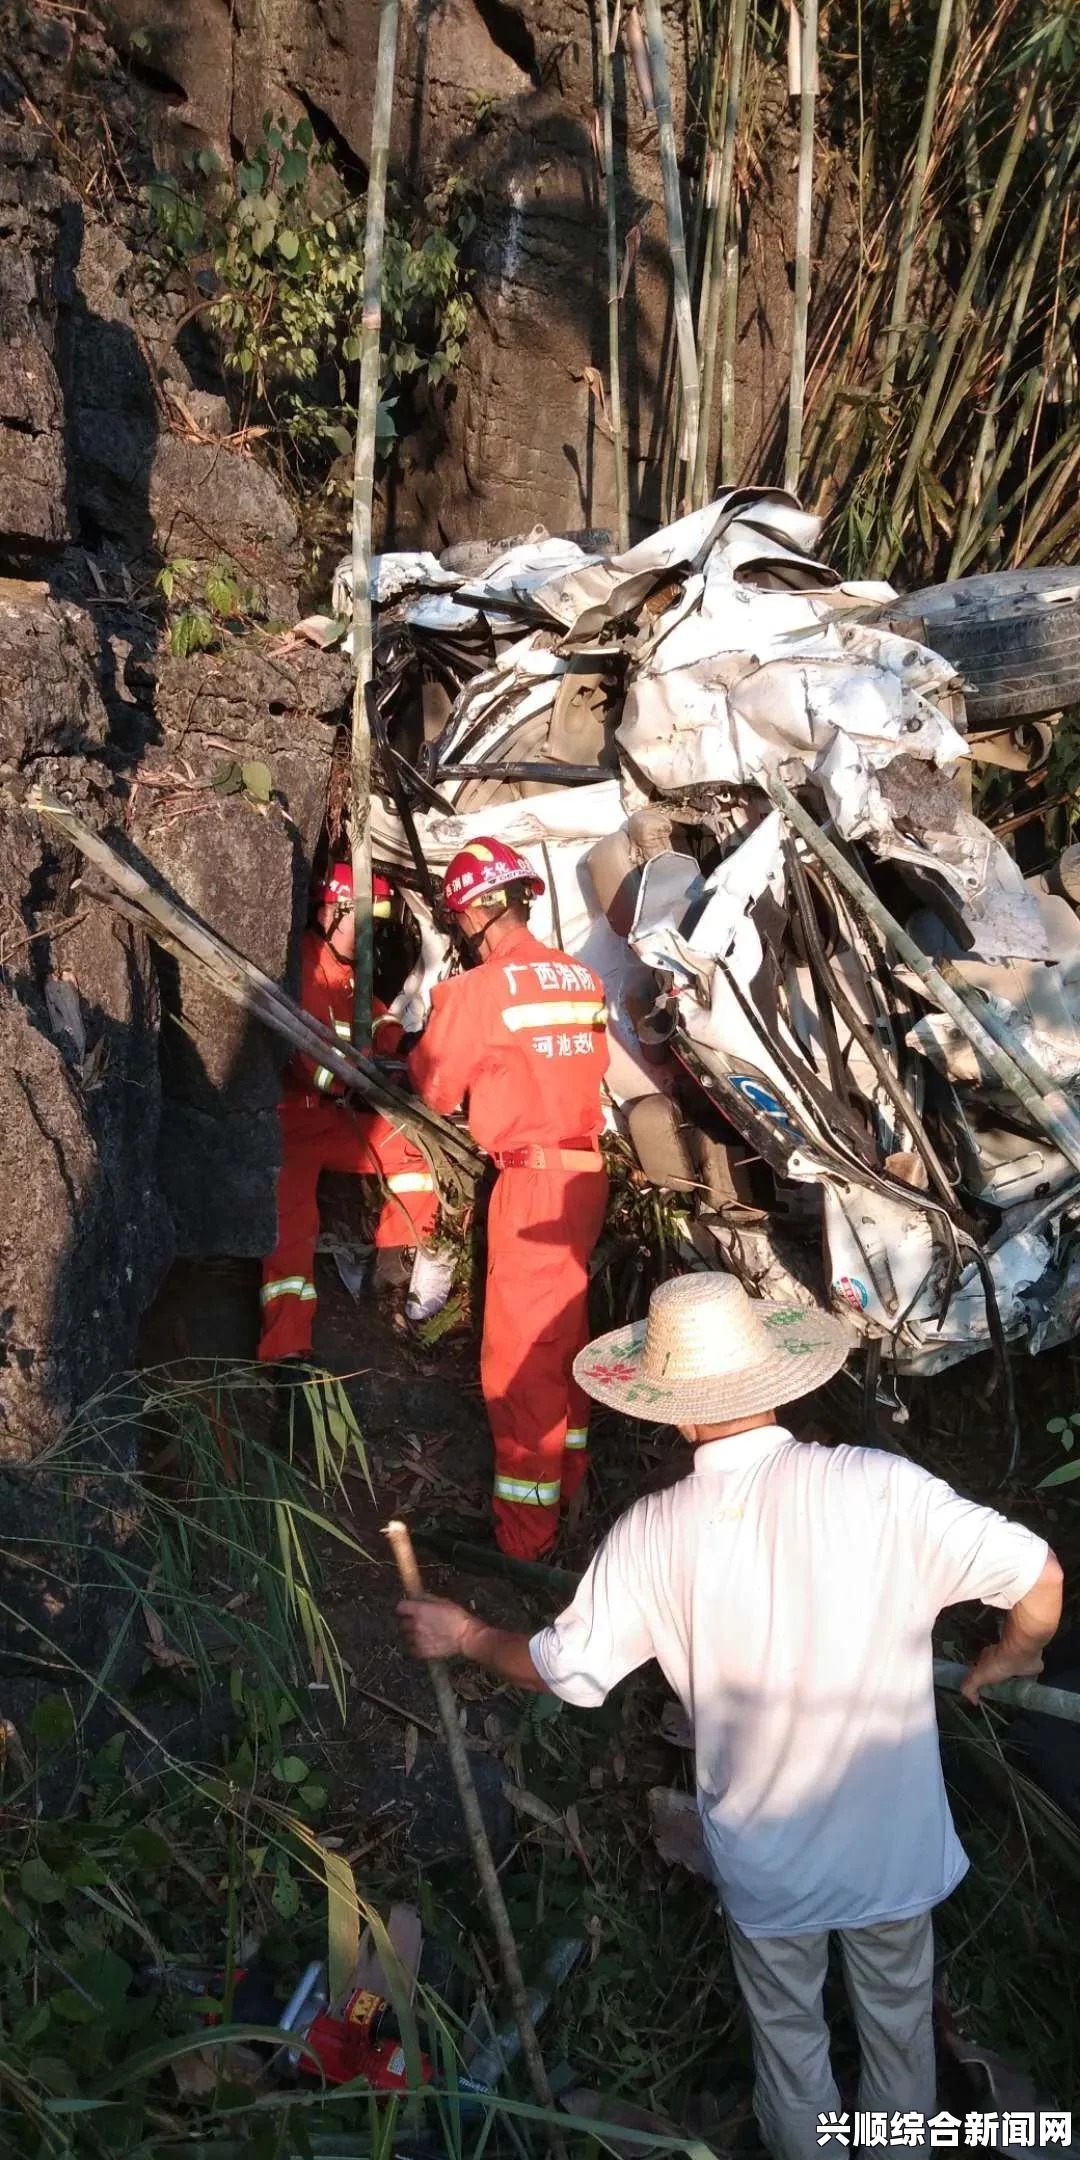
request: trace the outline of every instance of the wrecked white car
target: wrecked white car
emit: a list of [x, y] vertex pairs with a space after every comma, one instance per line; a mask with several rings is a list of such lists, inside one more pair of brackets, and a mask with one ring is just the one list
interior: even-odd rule
[[[952, 618], [971, 639], [971, 612], [840, 578], [814, 556], [819, 523], [778, 490], [734, 490], [620, 556], [591, 553], [573, 541], [531, 537], [469, 571], [427, 556], [384, 557], [378, 565], [377, 728], [383, 790], [372, 821], [376, 863], [397, 881], [417, 922], [416, 964], [398, 1004], [407, 1026], [421, 1025], [432, 983], [453, 961], [432, 905], [440, 871], [468, 837], [494, 831], [527, 854], [547, 883], [535, 925], [602, 973], [612, 1014], [611, 1121], [626, 1133], [648, 1178], [684, 1196], [687, 1260], [728, 1266], [768, 1292], [831, 1303], [899, 1373], [927, 1374], [989, 1345], [1061, 1343], [1080, 1327], [1080, 1124], [1069, 1094], [1080, 1080], [1080, 923], [1066, 884], [1030, 878], [971, 808], [972, 738], [958, 666], [921, 637]], [[1019, 694], [1013, 728], [997, 670], [985, 698], [987, 756], [1007, 765], [1031, 762], [1030, 700]], [[1080, 586], [1069, 572], [1037, 578], [1029, 606], [1080, 608]], [[1068, 702], [1068, 636], [1056, 684], [1043, 668], [1040, 695]], [[348, 610], [348, 565], [341, 566], [334, 606]]]

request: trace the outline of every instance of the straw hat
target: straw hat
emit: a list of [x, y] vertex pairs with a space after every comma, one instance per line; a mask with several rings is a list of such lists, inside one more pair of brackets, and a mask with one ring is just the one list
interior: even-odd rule
[[724, 1423], [794, 1400], [817, 1387], [841, 1367], [854, 1341], [844, 1322], [817, 1309], [751, 1299], [734, 1276], [711, 1271], [668, 1280], [653, 1293], [646, 1320], [601, 1336], [578, 1353], [573, 1370], [579, 1385], [593, 1398], [641, 1419], [679, 1425]]

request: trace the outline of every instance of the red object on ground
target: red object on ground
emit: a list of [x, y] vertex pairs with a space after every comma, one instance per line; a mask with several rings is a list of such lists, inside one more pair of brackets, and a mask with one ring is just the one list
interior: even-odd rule
[[601, 1086], [608, 1063], [603, 986], [589, 968], [542, 944], [524, 925], [479, 967], [435, 988], [429, 1026], [409, 1057], [409, 1075], [422, 1098], [447, 1115], [467, 1100], [468, 1127], [479, 1144], [496, 1158], [526, 1157], [501, 1167], [488, 1215], [488, 1264], [480, 1375], [495, 1447], [494, 1509], [498, 1544], [508, 1553], [531, 1558], [549, 1549], [557, 1534], [560, 1500], [570, 1499], [585, 1475], [588, 1403], [571, 1378], [572, 1360], [587, 1338], [587, 1264], [603, 1223], [607, 1183], [597, 1141], [602, 1127]]
[[[388, 2003], [366, 1991], [357, 1991], [345, 2004], [339, 2016], [320, 2011], [302, 2036], [316, 2053], [329, 2084], [341, 2084], [362, 2076], [374, 2090], [406, 2090], [408, 2081], [405, 2053], [398, 2037], [380, 2037], [380, 2028], [387, 2021]], [[421, 2055], [420, 2064], [423, 2082], [430, 2082], [432, 2074], [430, 2060]], [[302, 2058], [302, 2068], [311, 2073], [310, 2058]]]
[[444, 876], [443, 899], [445, 908], [452, 913], [459, 913], [479, 897], [514, 883], [525, 882], [532, 897], [538, 897], [544, 892], [544, 883], [526, 859], [498, 839], [476, 839], [452, 858]]
[[[374, 1235], [377, 1247], [411, 1246], [425, 1243], [434, 1230], [438, 1208], [436, 1185], [421, 1150], [377, 1111], [355, 1110], [341, 1101], [345, 1087], [329, 1069], [297, 1055], [288, 1069], [280, 1112], [282, 1162], [277, 1185], [278, 1241], [263, 1265], [261, 1359], [272, 1361], [311, 1350], [316, 1301], [312, 1267], [319, 1226], [317, 1183], [323, 1170], [382, 1177], [387, 1190]], [[307, 932], [303, 943], [301, 1001], [305, 1010], [345, 1041], [352, 1036], [353, 973], [316, 931]], [[380, 1050], [392, 1054], [402, 1038], [397, 1022], [384, 1021], [385, 1007], [375, 1015], [375, 1040]]]

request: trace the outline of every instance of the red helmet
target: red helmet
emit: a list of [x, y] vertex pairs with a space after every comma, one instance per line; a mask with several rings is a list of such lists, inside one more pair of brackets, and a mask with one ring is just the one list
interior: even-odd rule
[[[351, 861], [341, 860], [330, 866], [325, 880], [314, 888], [313, 898], [318, 905], [349, 901], [354, 898], [354, 882]], [[392, 887], [386, 878], [376, 873], [372, 877], [373, 914], [380, 918], [390, 917], [391, 909]]]
[[544, 892], [544, 881], [535, 874], [527, 860], [496, 838], [478, 838], [453, 857], [445, 873], [443, 895], [444, 905], [450, 913], [459, 913], [482, 896], [520, 882], [525, 884], [531, 897], [537, 897]]
[[318, 906], [353, 899], [354, 885], [351, 861], [341, 860], [329, 866], [324, 880], [313, 888], [312, 897]]

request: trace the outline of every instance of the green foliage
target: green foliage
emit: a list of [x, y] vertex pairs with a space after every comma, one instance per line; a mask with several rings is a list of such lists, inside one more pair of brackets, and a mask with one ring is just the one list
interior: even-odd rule
[[[247, 2081], [228, 2088], [230, 2061], [218, 2052], [223, 2039], [243, 2037], [239, 2029], [211, 2036], [206, 2018], [228, 2025], [243, 1941], [259, 1941], [261, 1961], [286, 1987], [306, 1958], [326, 1953], [325, 1862], [334, 1862], [303, 1819], [315, 1811], [290, 1789], [285, 1809], [258, 1716], [240, 1695], [235, 1729], [223, 1739], [221, 1773], [199, 1773], [160, 1750], [155, 1767], [134, 1769], [133, 1733], [123, 1725], [81, 1760], [78, 1778], [63, 1780], [70, 1797], [58, 1813], [37, 1813], [32, 1789], [6, 1781], [0, 1828], [0, 2147], [14, 2159], [159, 2153], [164, 2103], [174, 2112], [180, 2095], [206, 2115], [255, 2097]], [[171, 2066], [185, 2055], [221, 2075], [184, 2080]], [[50, 1768], [51, 1751], [38, 1731], [37, 1775]]]
[[[346, 1470], [368, 1473], [364, 1443], [340, 1383], [329, 1375], [304, 1387], [317, 1402], [318, 1431], [309, 1470], [286, 1435], [259, 1436], [274, 1415], [273, 1394], [262, 1367], [194, 1361], [184, 1368], [164, 1367], [117, 1379], [84, 1407], [63, 1440], [35, 1465], [35, 1476], [50, 1478], [55, 1524], [48, 1536], [8, 1534], [10, 1560], [66, 1594], [111, 1596], [116, 1617], [114, 1649], [149, 1632], [151, 1669], [208, 1697], [223, 1673], [239, 1667], [259, 1694], [276, 1755], [284, 1754], [275, 1722], [306, 1672], [328, 1682], [342, 1716], [346, 1706], [341, 1654], [319, 1598], [319, 1550], [338, 1544], [361, 1562], [367, 1555], [345, 1526], [322, 1505], [331, 1490], [347, 1512]], [[145, 1471], [121, 1455], [113, 1435], [128, 1432], [136, 1403], [149, 1467]], [[19, 1471], [0, 1469], [0, 1498]], [[0, 1616], [12, 1617], [12, 1608], [0, 1597]]]
[[[204, 312], [219, 335], [225, 362], [246, 384], [252, 409], [264, 415], [281, 443], [300, 455], [351, 455], [354, 423], [351, 368], [358, 362], [365, 219], [365, 199], [350, 193], [305, 118], [292, 125], [267, 113], [258, 140], [234, 172], [224, 171], [212, 152], [203, 150], [187, 160], [185, 177], [157, 173], [144, 192], [155, 225], [152, 263], [159, 278], [181, 277], [188, 285], [192, 312]], [[380, 407], [379, 448], [388, 451], [396, 434], [389, 386], [417, 376], [437, 385], [458, 365], [469, 314], [469, 285], [461, 253], [476, 224], [469, 192], [453, 175], [411, 216], [398, 205], [388, 217], [383, 273], [384, 393]]]
[[[254, 584], [244, 581], [234, 565], [220, 560], [202, 570], [200, 565], [186, 558], [170, 558], [158, 572], [155, 584], [170, 611], [169, 640], [172, 656], [183, 659], [197, 652], [216, 648], [225, 630], [245, 628], [265, 614], [265, 597]], [[172, 613], [173, 601], [184, 603]]]
[[1073, 841], [1080, 812], [1080, 708], [1073, 708], [1065, 712], [1054, 730], [1046, 779], [1046, 793], [1052, 801], [1063, 794], [1068, 798], [1062, 806], [1064, 830], [1058, 845]]
[[1080, 1478], [1080, 1456], [1072, 1456], [1077, 1434], [1080, 1430], [1080, 1412], [1074, 1412], [1066, 1416], [1057, 1416], [1047, 1421], [1046, 1432], [1057, 1438], [1062, 1450], [1073, 1458], [1053, 1470], [1040, 1480], [1036, 1489], [1043, 1490], [1074, 1482]]
[[199, 651], [211, 649], [216, 642], [213, 622], [203, 609], [195, 607], [183, 610], [170, 625], [170, 649], [174, 657], [184, 659]]

